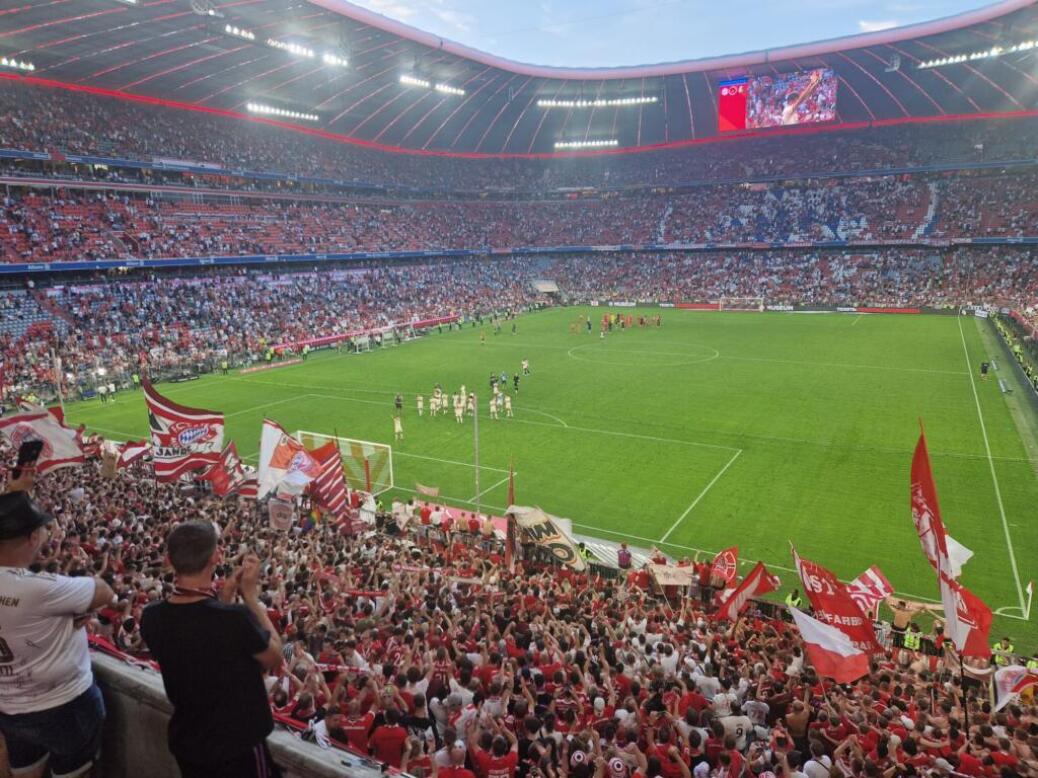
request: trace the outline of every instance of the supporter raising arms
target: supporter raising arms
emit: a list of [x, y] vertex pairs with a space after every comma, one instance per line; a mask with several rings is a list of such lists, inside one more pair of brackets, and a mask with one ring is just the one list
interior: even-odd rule
[[[225, 580], [218, 599], [212, 585], [214, 572], [221, 559], [216, 527], [209, 521], [191, 521], [176, 525], [167, 538], [167, 557], [176, 574], [176, 585], [171, 596], [144, 609], [140, 627], [147, 646], [160, 666], [166, 691], [174, 709], [169, 728], [169, 748], [179, 764], [183, 778], [270, 778], [280, 774], [270, 755], [265, 739], [274, 726], [262, 674], [282, 663], [281, 641], [258, 597], [260, 560], [251, 553], [245, 554], [234, 574]], [[245, 605], [233, 604], [239, 594]]]

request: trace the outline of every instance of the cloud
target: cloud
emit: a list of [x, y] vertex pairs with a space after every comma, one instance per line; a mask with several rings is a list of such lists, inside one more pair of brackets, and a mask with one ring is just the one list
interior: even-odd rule
[[471, 32], [475, 26], [477, 21], [474, 15], [446, 8], [432, 8], [430, 10], [440, 21], [461, 32]]
[[876, 21], [860, 20], [857, 22], [860, 31], [864, 33], [876, 32], [897, 27], [901, 24], [896, 20], [891, 19], [889, 20], [880, 20]]
[[369, 10], [397, 20], [403, 20], [414, 16], [416, 12], [415, 8], [412, 4], [398, 0], [353, 0], [356, 4]]

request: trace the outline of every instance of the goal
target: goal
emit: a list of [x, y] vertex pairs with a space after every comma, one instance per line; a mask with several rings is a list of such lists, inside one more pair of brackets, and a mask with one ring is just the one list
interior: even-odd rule
[[721, 297], [719, 301], [719, 310], [736, 311], [752, 311], [763, 312], [765, 309], [765, 302], [763, 297]]
[[339, 448], [344, 468], [347, 485], [352, 489], [358, 489], [378, 495], [395, 487], [391, 445], [341, 437], [310, 431], [296, 431], [295, 438], [307, 448], [311, 450], [335, 441]]

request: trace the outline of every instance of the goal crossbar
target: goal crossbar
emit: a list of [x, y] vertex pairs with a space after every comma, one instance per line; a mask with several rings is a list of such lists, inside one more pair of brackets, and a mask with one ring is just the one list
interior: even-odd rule
[[334, 441], [340, 452], [347, 484], [352, 489], [358, 489], [377, 495], [393, 489], [395, 485], [392, 451], [392, 446], [386, 444], [337, 436], [331, 434], [299, 430], [293, 436], [308, 449], [313, 449]]

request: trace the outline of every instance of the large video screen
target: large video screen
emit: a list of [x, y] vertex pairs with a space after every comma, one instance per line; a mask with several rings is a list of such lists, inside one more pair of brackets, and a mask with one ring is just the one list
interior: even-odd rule
[[761, 76], [719, 83], [719, 130], [723, 132], [744, 129], [757, 129], [832, 121], [836, 119], [837, 78], [832, 70], [822, 68], [774, 76]]

